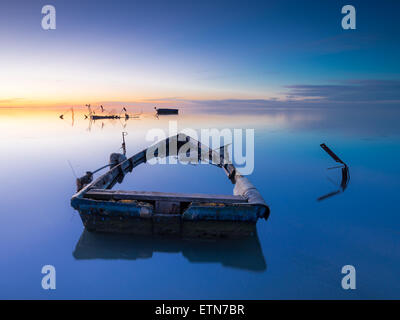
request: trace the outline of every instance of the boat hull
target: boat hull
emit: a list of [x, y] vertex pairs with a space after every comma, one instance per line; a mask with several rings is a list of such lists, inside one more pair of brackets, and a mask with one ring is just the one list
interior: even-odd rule
[[95, 232], [139, 235], [174, 236], [185, 238], [228, 238], [254, 236], [256, 229], [256, 222], [246, 221], [229, 221], [205, 220], [201, 221], [197, 220], [193, 221], [183, 219], [180, 215], [162, 214], [155, 214], [150, 217], [145, 218], [128, 216], [107, 216], [106, 214], [100, 215], [82, 211], [80, 216], [85, 227], [88, 231]]

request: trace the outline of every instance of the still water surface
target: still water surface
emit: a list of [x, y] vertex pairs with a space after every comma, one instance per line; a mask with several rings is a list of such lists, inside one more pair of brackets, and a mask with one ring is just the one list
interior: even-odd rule
[[[398, 198], [400, 171], [400, 143], [399, 110], [367, 107], [361, 110], [267, 110], [244, 114], [228, 112], [194, 112], [186, 109], [178, 116], [156, 118], [149, 114], [142, 115], [140, 119], [96, 121], [90, 125], [81, 112], [76, 112], [73, 124], [70, 113], [62, 120], [57, 117], [64, 111], [39, 109], [0, 109], [1, 190], [0, 221], [0, 298], [46, 299], [83, 298], [120, 299], [309, 299], [400, 298], [400, 206]], [[257, 222], [258, 237], [242, 241], [205, 242], [90, 234], [84, 231], [78, 213], [71, 208], [69, 202], [75, 190], [75, 177], [69, 162], [78, 176], [107, 164], [109, 154], [120, 149], [122, 131], [128, 131], [127, 142], [128, 155], [132, 155], [150, 144], [144, 140], [148, 128], [168, 128], [168, 120], [178, 120], [178, 128], [255, 128], [255, 169], [250, 178], [271, 208], [270, 219]], [[151, 166], [140, 166], [117, 188], [152, 191], [213, 193], [232, 194], [232, 186], [221, 169], [209, 166]], [[324, 141], [350, 166], [351, 181], [345, 192], [321, 202], [316, 201], [317, 197], [339, 188], [340, 170], [326, 170], [336, 164], [318, 145]], [[346, 291], [341, 288], [341, 267], [348, 264], [355, 265], [357, 272], [357, 290]], [[47, 264], [56, 266], [57, 288], [53, 292], [41, 289], [41, 267]]]

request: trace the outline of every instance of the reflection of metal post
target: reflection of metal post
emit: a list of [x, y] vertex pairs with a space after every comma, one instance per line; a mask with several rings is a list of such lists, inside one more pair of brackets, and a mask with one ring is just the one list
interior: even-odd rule
[[126, 149], [125, 136], [129, 134], [126, 132], [122, 132], [122, 136], [123, 140], [122, 146], [123, 154], [126, 155]]
[[72, 117], [72, 125], [71, 125], [73, 128], [74, 124], [74, 111], [73, 107], [71, 107]]
[[88, 108], [89, 115], [88, 116], [90, 119], [92, 115], [91, 105], [89, 104], [84, 105]]

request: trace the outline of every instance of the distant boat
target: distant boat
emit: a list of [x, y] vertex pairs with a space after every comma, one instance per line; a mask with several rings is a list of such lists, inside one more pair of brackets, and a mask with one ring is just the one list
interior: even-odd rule
[[106, 119], [120, 119], [120, 116], [112, 115], [108, 115], [104, 116], [100, 115], [92, 115], [89, 117], [93, 120]]
[[[87, 109], [88, 107], [89, 114], [87, 115], [85, 115], [85, 119], [89, 118], [92, 120], [111, 119], [120, 119], [125, 118], [125, 120], [128, 120], [130, 117], [125, 107], [122, 110], [119, 114], [113, 114], [103, 115], [105, 114], [100, 115], [96, 115], [95, 111], [91, 109], [91, 105], [90, 104], [86, 104]], [[105, 109], [101, 104], [100, 106], [100, 107], [102, 114], [105, 110]], [[125, 112], [124, 116], [121, 116], [122, 111], [123, 112]]]
[[120, 119], [122, 118], [129, 119], [129, 115], [127, 114], [126, 113], [123, 117], [118, 115], [92, 115], [89, 117], [93, 120], [108, 119]]
[[159, 115], [175, 115], [179, 113], [179, 111], [178, 109], [166, 108], [155, 108], [157, 107], [153, 108], [156, 110], [158, 116]]

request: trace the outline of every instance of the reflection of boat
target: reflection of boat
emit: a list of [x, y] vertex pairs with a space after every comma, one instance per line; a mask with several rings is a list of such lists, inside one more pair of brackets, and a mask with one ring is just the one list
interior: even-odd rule
[[266, 268], [266, 264], [259, 241], [257, 234], [253, 236], [242, 239], [221, 239], [209, 241], [199, 240], [182, 240], [178, 238], [167, 238], [126, 235], [91, 233], [84, 229], [72, 255], [78, 260], [93, 259], [119, 259], [134, 260], [151, 258], [155, 252], [172, 253], [181, 253], [190, 263], [219, 263], [224, 266], [255, 271], [264, 271]]
[[[184, 237], [209, 237], [246, 236], [254, 233], [254, 226], [259, 218], [267, 218], [269, 214], [269, 208], [256, 188], [243, 176], [236, 169], [230, 162], [226, 161], [224, 152], [218, 152], [183, 134], [179, 134], [159, 142], [127, 159], [123, 154], [112, 153], [110, 157], [110, 170], [92, 182], [93, 173], [89, 172], [83, 177], [77, 180], [78, 192], [72, 197], [71, 202], [72, 207], [79, 211], [84, 226], [91, 231], [122, 233], [145, 234], [180, 235]], [[234, 186], [233, 195], [183, 194], [152, 192], [122, 191], [114, 191], [110, 190], [117, 182], [121, 183], [127, 173], [132, 171], [138, 165], [152, 160], [153, 158], [191, 154], [195, 149], [195, 161], [207, 161], [223, 169]]]
[[157, 107], [153, 108], [156, 110], [158, 116], [159, 115], [175, 115], [179, 113], [179, 111], [178, 109], [166, 108], [155, 108]]

